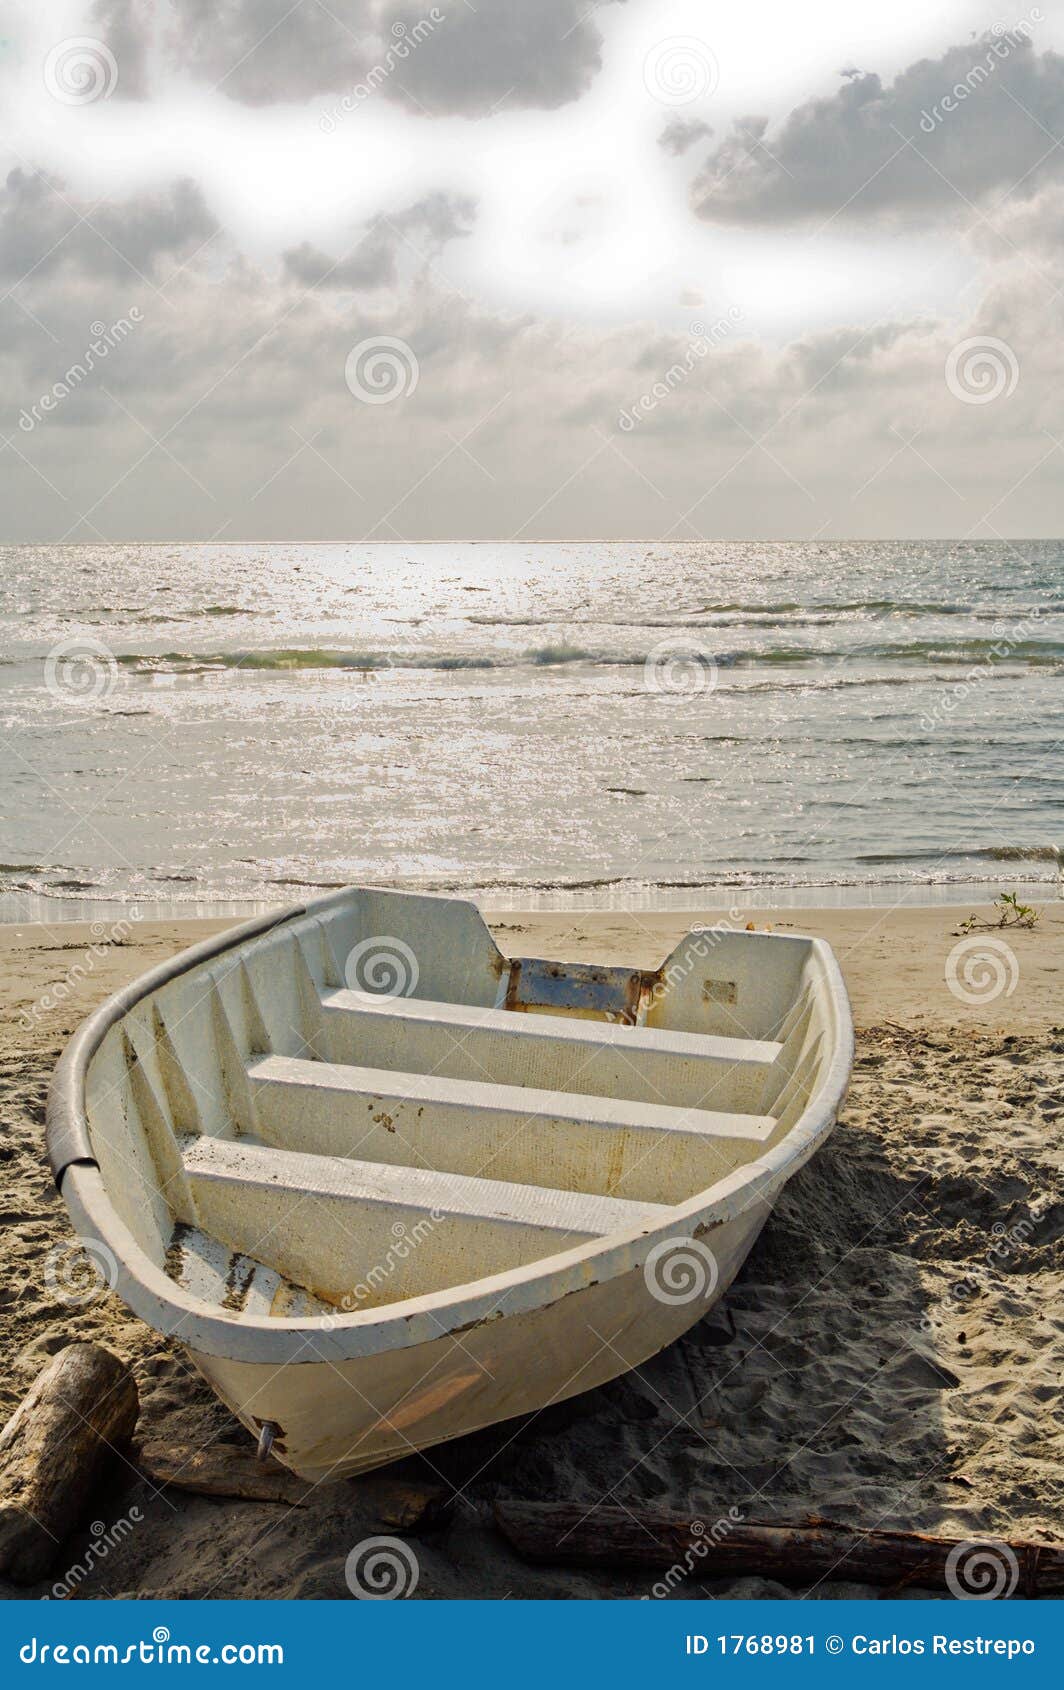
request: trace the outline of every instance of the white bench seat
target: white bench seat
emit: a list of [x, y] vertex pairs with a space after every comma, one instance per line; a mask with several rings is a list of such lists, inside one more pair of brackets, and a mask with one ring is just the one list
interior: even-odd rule
[[253, 1141], [200, 1137], [186, 1142], [183, 1162], [196, 1224], [235, 1251], [244, 1253], [331, 1303], [353, 1311], [504, 1271], [587, 1241], [662, 1219], [662, 1208], [583, 1193], [277, 1149]]
[[497, 1179], [656, 1203], [679, 1203], [760, 1154], [778, 1125], [772, 1116], [676, 1107], [620, 1099], [277, 1056], [259, 1058], [247, 1068], [255, 1134], [278, 1148]]
[[384, 996], [343, 989], [324, 994], [319, 1054], [329, 1061], [365, 1067], [438, 1074], [444, 1077], [628, 1099], [643, 1103], [726, 1110], [756, 1110], [782, 1046], [772, 1041], [685, 1033], [622, 1023]]

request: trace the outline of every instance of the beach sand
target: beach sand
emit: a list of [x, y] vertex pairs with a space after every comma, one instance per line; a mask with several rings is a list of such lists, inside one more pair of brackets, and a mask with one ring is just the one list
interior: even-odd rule
[[[390, 1471], [443, 1483], [455, 1497], [449, 1524], [416, 1540], [420, 1597], [616, 1597], [649, 1594], [655, 1577], [529, 1567], [509, 1550], [491, 1523], [491, 1501], [501, 1497], [661, 1507], [714, 1521], [736, 1507], [746, 1519], [822, 1515], [866, 1529], [890, 1525], [970, 1538], [1035, 1537], [1064, 1541], [1064, 1416], [1059, 1389], [1064, 1333], [1061, 1148], [1064, 1131], [1064, 905], [1048, 902], [1036, 931], [1000, 933], [1001, 989], [989, 996], [986, 971], [967, 980], [970, 1003], [947, 988], [946, 966], [963, 908], [756, 912], [757, 927], [821, 934], [834, 945], [851, 993], [859, 1040], [851, 1094], [833, 1139], [790, 1185], [726, 1300], [672, 1349], [613, 1384], [537, 1415], [443, 1447]], [[44, 1100], [59, 1049], [84, 1014], [107, 994], [226, 921], [138, 922], [111, 944], [107, 919], [98, 923], [0, 928], [0, 1167], [5, 1269], [0, 1296], [0, 1417], [5, 1419], [48, 1358], [72, 1339], [101, 1340], [133, 1365], [142, 1398], [140, 1437], [178, 1442], [243, 1441], [247, 1436], [182, 1358], [105, 1292], [81, 1308], [57, 1303], [43, 1279], [46, 1257], [71, 1231], [44, 1160]], [[108, 1527], [135, 1506], [141, 1518], [75, 1589], [79, 1597], [344, 1597], [347, 1552], [383, 1528], [368, 1484], [352, 1481], [321, 1488], [303, 1509], [158, 1492], [120, 1462], [92, 1513]], [[713, 912], [505, 915], [492, 921], [502, 948], [514, 953], [655, 965], [691, 925], [712, 924]], [[795, 1595], [766, 1580], [704, 1581], [698, 1567], [674, 1589], [677, 1596]], [[86, 1520], [66, 1545], [53, 1578], [81, 1560], [94, 1537]], [[826, 1580], [812, 1593], [819, 1598], [870, 1594], [858, 1586]], [[0, 1585], [0, 1594], [47, 1594], [53, 1579], [24, 1592]]]

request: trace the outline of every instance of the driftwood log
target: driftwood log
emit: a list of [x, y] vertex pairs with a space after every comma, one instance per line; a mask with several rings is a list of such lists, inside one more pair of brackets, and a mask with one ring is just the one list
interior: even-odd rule
[[718, 1528], [705, 1521], [646, 1510], [602, 1506], [591, 1509], [569, 1504], [541, 1504], [521, 1501], [496, 1503], [495, 1517], [500, 1530], [519, 1553], [533, 1561], [665, 1572], [677, 1568], [677, 1580], [692, 1573], [703, 1579], [743, 1576], [769, 1577], [789, 1586], [805, 1587], [827, 1578], [891, 1587], [914, 1585], [929, 1588], [997, 1589], [997, 1594], [1043, 1595], [1064, 1593], [1064, 1545], [987, 1539], [964, 1541], [896, 1531], [866, 1531], [817, 1518], [801, 1524], [722, 1520]]
[[79, 1524], [94, 1487], [116, 1450], [129, 1441], [139, 1412], [136, 1384], [124, 1364], [108, 1351], [92, 1343], [74, 1343], [59, 1352], [37, 1378], [29, 1392], [0, 1433], [0, 1572], [21, 1585], [33, 1582], [51, 1570], [67, 1537]]
[[[206, 1496], [282, 1504], [298, 1508], [337, 1492], [337, 1482], [316, 1484], [302, 1479], [272, 1459], [259, 1462], [254, 1444], [213, 1443], [205, 1446], [148, 1441], [136, 1451], [137, 1466], [152, 1483]], [[380, 1524], [413, 1533], [442, 1523], [449, 1500], [443, 1487], [373, 1476], [353, 1481], [358, 1499]], [[344, 1481], [345, 1494], [351, 1494]]]
[[152, 1440], [141, 1445], [135, 1453], [137, 1467], [155, 1484], [206, 1496], [303, 1506], [310, 1496], [312, 1487], [275, 1461], [258, 1462], [254, 1444], [173, 1444]]

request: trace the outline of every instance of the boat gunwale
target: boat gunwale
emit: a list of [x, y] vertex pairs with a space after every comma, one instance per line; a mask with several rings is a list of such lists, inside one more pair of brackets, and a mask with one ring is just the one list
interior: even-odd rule
[[[758, 1206], [770, 1207], [780, 1189], [813, 1153], [832, 1128], [845, 1097], [853, 1059], [853, 1019], [838, 963], [828, 943], [809, 934], [776, 935], [808, 944], [823, 972], [834, 1038], [831, 1056], [801, 1114], [772, 1149], [671, 1209], [668, 1221], [633, 1227], [505, 1271], [371, 1309], [296, 1319], [227, 1312], [187, 1293], [151, 1259], [116, 1212], [92, 1149], [85, 1109], [85, 1079], [91, 1062], [107, 1034], [134, 1006], [172, 980], [301, 917], [314, 916], [351, 896], [351, 887], [221, 931], [154, 967], [106, 1000], [77, 1029], [57, 1064], [47, 1102], [46, 1143], [57, 1185], [79, 1227], [87, 1222], [86, 1235], [103, 1244], [114, 1258], [117, 1292], [139, 1319], [197, 1352], [238, 1362], [278, 1364], [335, 1362], [436, 1341], [491, 1320], [533, 1311], [600, 1282], [641, 1268], [652, 1246], [670, 1239], [702, 1238]], [[701, 933], [733, 933], [734, 928], [700, 928]]]

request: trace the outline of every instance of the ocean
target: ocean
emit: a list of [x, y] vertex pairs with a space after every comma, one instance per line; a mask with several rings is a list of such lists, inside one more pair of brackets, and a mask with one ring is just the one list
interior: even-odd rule
[[352, 881], [470, 893], [490, 907], [663, 907], [961, 899], [1019, 884], [1059, 893], [1064, 806], [1064, 542], [365, 545], [179, 544], [0, 548], [0, 916], [7, 920], [81, 914], [124, 900], [163, 915], [195, 905], [226, 912], [293, 901]]

